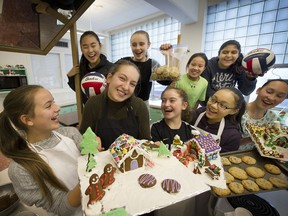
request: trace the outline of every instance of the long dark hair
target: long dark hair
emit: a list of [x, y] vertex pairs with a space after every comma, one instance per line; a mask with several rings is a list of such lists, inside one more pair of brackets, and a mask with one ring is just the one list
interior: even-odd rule
[[224, 118], [228, 119], [227, 118], [232, 122], [239, 123], [240, 125], [242, 117], [245, 112], [246, 107], [246, 103], [243, 94], [237, 88], [231, 87], [224, 87], [222, 88], [221, 88], [217, 91], [222, 90], [228, 90], [232, 92], [235, 100], [236, 102], [236, 106], [235, 108], [239, 110], [238, 112], [232, 115], [229, 115]]
[[263, 87], [259, 87], [261, 88], [265, 87], [267, 85], [272, 82], [277, 81], [279, 81], [287, 84], [288, 86], [288, 81], [283, 79], [269, 79], [271, 80], [267, 80], [262, 86]]
[[[84, 54], [82, 54], [80, 60], [80, 67], [79, 67], [81, 79], [85, 74], [83, 73], [85, 72], [87, 67], [88, 67], [89, 61], [85, 58]], [[101, 43], [99, 38], [97, 34], [93, 31], [86, 31], [81, 35], [80, 40], [80, 45], [82, 44], [83, 38], [87, 36], [91, 36], [95, 37], [95, 38], [101, 47]]]
[[200, 57], [204, 60], [205, 64], [205, 68], [208, 64], [208, 59], [205, 53], [200, 53], [202, 52], [198, 53], [194, 53], [189, 59], [186, 65], [186, 69], [188, 69], [189, 65], [193, 59], [197, 57]]
[[231, 45], [235, 45], [239, 53], [239, 57], [237, 59], [230, 67], [233, 67], [235, 72], [238, 73], [243, 73], [244, 71], [243, 67], [242, 66], [243, 53], [242, 55], [241, 51], [241, 46], [239, 42], [235, 40], [229, 40], [223, 43], [218, 51], [218, 56], [219, 56], [221, 52], [226, 46]]
[[34, 100], [35, 96], [40, 89], [44, 87], [37, 85], [27, 85], [18, 88], [10, 92], [5, 98], [3, 104], [4, 110], [0, 114], [0, 126], [1, 130], [0, 137], [0, 151], [8, 158], [10, 158], [23, 167], [24, 167], [37, 183], [43, 196], [47, 198], [52, 206], [53, 201], [51, 192], [46, 184], [48, 183], [54, 187], [64, 191], [68, 191], [67, 187], [56, 177], [50, 167], [38, 154], [31, 150], [24, 136], [28, 129], [27, 126], [19, 119], [23, 115], [28, 115], [32, 117], [34, 116], [35, 104]]

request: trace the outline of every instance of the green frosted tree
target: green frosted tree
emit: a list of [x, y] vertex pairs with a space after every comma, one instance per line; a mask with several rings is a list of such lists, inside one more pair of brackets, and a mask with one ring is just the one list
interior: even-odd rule
[[88, 156], [88, 160], [86, 166], [86, 172], [91, 172], [92, 170], [96, 165], [97, 164], [95, 159], [94, 159], [93, 155], [89, 153]]
[[91, 172], [94, 167], [95, 167], [97, 163], [95, 159], [94, 158], [94, 154], [98, 153], [99, 152], [98, 149], [99, 144], [96, 139], [96, 135], [95, 134], [89, 126], [83, 135], [83, 136], [82, 140], [80, 144], [81, 148], [81, 154], [86, 155], [88, 155], [88, 159], [86, 167], [86, 171], [89, 172]]
[[158, 157], [165, 156], [171, 156], [171, 152], [170, 151], [162, 141], [161, 140], [159, 148]]
[[89, 126], [83, 135], [83, 136], [82, 140], [80, 144], [81, 148], [81, 154], [86, 155], [90, 153], [91, 154], [99, 153], [98, 152], [98, 148], [99, 144], [96, 139], [96, 135], [95, 134]]

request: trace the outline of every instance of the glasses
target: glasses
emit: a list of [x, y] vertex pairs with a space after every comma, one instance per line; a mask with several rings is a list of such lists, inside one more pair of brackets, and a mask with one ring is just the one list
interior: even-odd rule
[[226, 106], [222, 103], [217, 101], [215, 98], [211, 97], [210, 97], [208, 101], [212, 103], [213, 104], [215, 104], [216, 103], [220, 109], [224, 110], [229, 109], [236, 109], [234, 108], [230, 108]]

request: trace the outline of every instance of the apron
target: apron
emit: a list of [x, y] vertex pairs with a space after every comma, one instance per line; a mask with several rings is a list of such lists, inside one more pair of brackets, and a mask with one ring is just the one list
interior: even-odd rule
[[218, 131], [216, 135], [211, 133], [199, 128], [200, 127], [197, 127], [200, 121], [204, 115], [205, 115], [206, 111], [202, 113], [201, 113], [196, 120], [194, 126], [198, 131], [199, 129], [199, 132], [203, 134], [207, 134], [210, 133], [213, 139], [215, 140], [220, 144], [221, 135], [222, 135], [225, 125], [225, 118], [222, 118], [222, 119], [220, 123]]
[[106, 106], [103, 106], [102, 111], [102, 118], [99, 119], [97, 123], [97, 129], [96, 134], [101, 138], [102, 146], [103, 147], [104, 147], [106, 151], [112, 143], [121, 135], [124, 133], [134, 137], [135, 138], [137, 138], [139, 133], [139, 125], [136, 118], [133, 113], [133, 108], [130, 103], [130, 101], [129, 100], [126, 104], [127, 110], [127, 118], [125, 118], [118, 120], [108, 118], [108, 112], [109, 108], [108, 106], [108, 102], [106, 99]]
[[[41, 151], [37, 151], [36, 146], [29, 145], [39, 154], [44, 161], [48, 163], [57, 178], [61, 180], [66, 186], [70, 190], [74, 188], [78, 182], [78, 176], [77, 165], [78, 157], [81, 156], [80, 153], [73, 140], [67, 137], [62, 135], [55, 131], [53, 131], [54, 135], [61, 141], [54, 147], [49, 149], [41, 149]], [[73, 216], [83, 215], [82, 206], [78, 207]], [[50, 215], [55, 215], [52, 213], [46, 212]], [[37, 146], [38, 148], [42, 147]]]

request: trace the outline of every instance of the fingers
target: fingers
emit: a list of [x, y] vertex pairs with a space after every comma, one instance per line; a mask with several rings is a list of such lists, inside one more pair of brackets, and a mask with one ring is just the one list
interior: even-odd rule
[[169, 43], [164, 43], [166, 44], [162, 44], [160, 47], [160, 50], [168, 50], [172, 48], [172, 45]]
[[99, 150], [97, 151], [102, 151], [106, 149], [103, 147], [102, 146], [101, 138], [97, 136], [96, 135], [96, 140], [98, 143], [99, 144], [97, 148]]
[[74, 76], [79, 73], [79, 65], [75, 65], [75, 67], [74, 65], [70, 71], [69, 71], [67, 75], [70, 76], [68, 77]]

